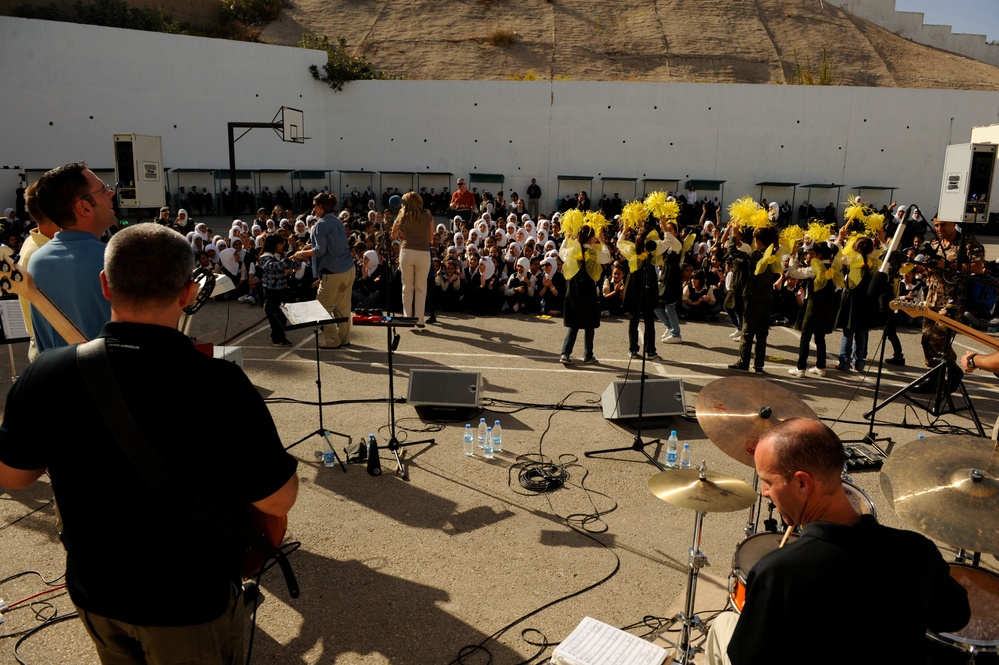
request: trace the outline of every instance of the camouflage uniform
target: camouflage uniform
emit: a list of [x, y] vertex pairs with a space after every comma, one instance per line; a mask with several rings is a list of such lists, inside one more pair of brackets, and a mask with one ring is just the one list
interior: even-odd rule
[[[956, 355], [948, 341], [948, 327], [924, 317], [922, 327], [922, 345], [927, 366], [932, 366], [938, 356], [945, 355], [951, 359], [956, 359]], [[927, 280], [927, 290], [926, 305], [927, 309], [942, 315], [951, 316], [946, 309], [958, 295], [958, 290], [963, 283], [948, 276], [953, 283], [948, 283], [939, 272], [931, 271]], [[970, 242], [965, 249], [964, 256], [959, 262], [959, 252], [961, 237], [959, 233], [954, 241], [944, 248], [940, 240], [934, 239], [928, 244], [938, 257], [946, 259], [949, 269], [959, 268], [962, 264], [984, 261], [984, 247], [976, 241]]]

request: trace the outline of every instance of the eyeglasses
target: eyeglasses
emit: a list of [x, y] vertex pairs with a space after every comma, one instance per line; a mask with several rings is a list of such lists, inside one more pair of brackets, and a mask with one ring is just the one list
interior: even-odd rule
[[83, 199], [87, 199], [92, 197], [98, 194], [103, 194], [107, 192], [114, 192], [114, 188], [110, 185], [102, 183], [102, 187], [92, 192], [90, 192], [78, 198]]

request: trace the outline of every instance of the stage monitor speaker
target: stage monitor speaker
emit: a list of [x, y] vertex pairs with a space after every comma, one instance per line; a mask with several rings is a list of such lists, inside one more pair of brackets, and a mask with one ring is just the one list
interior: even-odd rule
[[[642, 417], [649, 418], [686, 414], [686, 408], [682, 380], [657, 378], [655, 379], [646, 379]], [[609, 420], [635, 418], [639, 418], [639, 404], [641, 380], [613, 381], [602, 394], [601, 401], [604, 418]]]
[[430, 408], [436, 410], [475, 410], [481, 408], [482, 390], [482, 382], [481, 373], [442, 369], [410, 369], [407, 403], [418, 408]]

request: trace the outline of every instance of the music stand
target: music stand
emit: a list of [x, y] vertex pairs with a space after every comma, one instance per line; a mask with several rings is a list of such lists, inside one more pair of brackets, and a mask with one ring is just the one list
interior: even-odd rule
[[351, 436], [327, 429], [324, 425], [321, 375], [319, 335], [323, 325], [343, 323], [349, 321], [349, 317], [332, 317], [322, 304], [315, 300], [305, 302], [281, 304], [280, 310], [286, 318], [285, 330], [291, 330], [312, 327], [314, 331], [317, 393], [318, 399], [319, 421], [319, 428], [286, 447], [289, 450], [314, 436], [321, 436], [332, 451], [334, 458], [340, 465], [342, 469], [346, 474], [346, 467], [337, 454], [334, 447], [329, 438], [331, 434], [346, 438], [349, 446], [351, 442]]

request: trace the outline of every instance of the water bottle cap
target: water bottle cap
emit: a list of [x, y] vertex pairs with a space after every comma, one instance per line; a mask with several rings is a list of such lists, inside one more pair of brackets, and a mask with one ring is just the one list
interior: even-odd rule
[[486, 421], [485, 417], [481, 417], [480, 419], [480, 423], [482, 423]]
[[677, 431], [676, 430], [672, 430], [671, 433], [672, 436], [676, 436], [677, 435]]
[[470, 428], [473, 426], [470, 423], [465, 425], [466, 428]]
[[684, 442], [683, 446], [685, 449], [689, 449], [690, 447], [690, 446], [689, 442]]
[[499, 418], [498, 420], [497, 418], [494, 422], [495, 424], [499, 424], [500, 422]]

